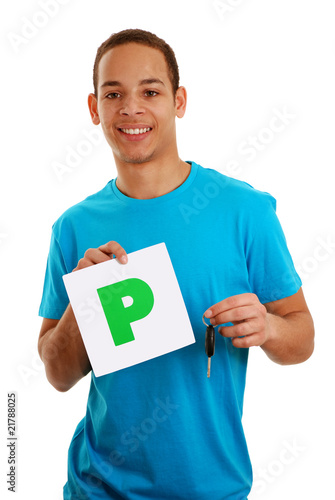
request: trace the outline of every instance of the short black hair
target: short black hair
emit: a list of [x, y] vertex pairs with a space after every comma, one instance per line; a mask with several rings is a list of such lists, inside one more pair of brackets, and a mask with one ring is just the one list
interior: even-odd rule
[[149, 31], [138, 29], [128, 29], [112, 34], [106, 41], [101, 44], [97, 51], [93, 72], [93, 78], [94, 92], [97, 97], [98, 93], [98, 71], [100, 60], [106, 52], [114, 47], [130, 43], [137, 43], [160, 50], [164, 55], [168, 68], [169, 78], [171, 82], [174, 95], [179, 87], [179, 70], [174, 51], [165, 41]]

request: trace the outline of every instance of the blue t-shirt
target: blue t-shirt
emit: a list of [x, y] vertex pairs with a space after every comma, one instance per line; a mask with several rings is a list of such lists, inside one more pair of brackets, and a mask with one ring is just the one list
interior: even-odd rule
[[129, 253], [164, 241], [172, 261], [194, 332], [196, 343], [184, 348], [137, 365], [97, 378], [92, 371], [86, 415], [77, 427], [69, 449], [68, 462], [68, 481], [64, 488], [64, 500], [139, 499], [245, 500], [252, 486], [252, 471], [241, 421], [248, 354], [248, 349], [236, 349], [230, 340], [218, 335], [210, 379], [207, 378], [207, 359], [204, 348], [205, 328], [201, 316], [210, 306], [230, 296], [247, 292], [255, 293], [263, 304], [295, 294], [302, 284], [294, 268], [283, 233], [275, 212], [275, 200], [269, 194], [255, 190], [250, 185], [192, 163], [190, 175], [181, 186], [164, 196], [145, 200], [129, 198], [119, 191], [113, 179], [102, 190], [66, 211], [53, 226], [40, 315], [47, 318], [59, 319], [69, 303], [61, 275], [71, 272], [88, 248], [94, 248], [114, 239]]

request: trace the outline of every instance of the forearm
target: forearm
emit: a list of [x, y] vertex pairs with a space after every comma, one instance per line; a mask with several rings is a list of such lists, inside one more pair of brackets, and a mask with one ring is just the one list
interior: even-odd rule
[[268, 331], [268, 338], [265, 343], [261, 346], [264, 351], [271, 360], [281, 365], [295, 364], [303, 362], [309, 358], [313, 352], [314, 346], [314, 327], [311, 315], [307, 312], [293, 312], [284, 316], [279, 316], [274, 314], [268, 313], [266, 319]]
[[45, 366], [47, 378], [52, 385], [58, 390], [62, 392], [69, 390], [74, 385], [92, 369], [73, 312], [72, 308], [69, 304], [63, 316], [56, 326], [45, 333], [39, 342], [39, 350], [41, 358]]

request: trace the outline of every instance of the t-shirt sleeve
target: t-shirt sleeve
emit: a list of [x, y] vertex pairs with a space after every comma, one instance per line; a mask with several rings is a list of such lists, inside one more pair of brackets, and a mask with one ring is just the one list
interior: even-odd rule
[[265, 303], [278, 300], [293, 295], [298, 291], [302, 284], [301, 280], [295, 269], [291, 255], [288, 249], [287, 242], [282, 228], [276, 213], [276, 201], [271, 195], [264, 193], [260, 201], [257, 205], [255, 216], [249, 225], [248, 232], [248, 238], [246, 252], [247, 265], [249, 274], [249, 280], [252, 291], [258, 296], [260, 302]]
[[72, 271], [72, 270], [67, 269], [61, 248], [53, 230], [51, 237], [50, 248], [47, 263], [43, 291], [42, 298], [39, 310], [39, 316], [51, 319], [60, 319], [62, 316], [69, 302], [66, 290], [63, 281], [62, 276]]

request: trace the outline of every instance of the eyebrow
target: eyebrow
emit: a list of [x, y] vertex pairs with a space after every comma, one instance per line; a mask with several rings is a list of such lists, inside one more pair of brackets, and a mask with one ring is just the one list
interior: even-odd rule
[[[139, 85], [144, 85], [159, 84], [165, 86], [164, 82], [156, 78], [150, 78], [148, 79], [140, 80]], [[101, 86], [101, 88], [108, 87], [122, 86], [121, 82], [116, 80], [112, 80], [114, 81], [108, 81], [104, 82]]]
[[164, 86], [165, 86], [164, 82], [156, 78], [152, 78], [150, 79], [145, 79], [140, 82], [140, 85], [147, 85], [156, 84], [160, 84]]

